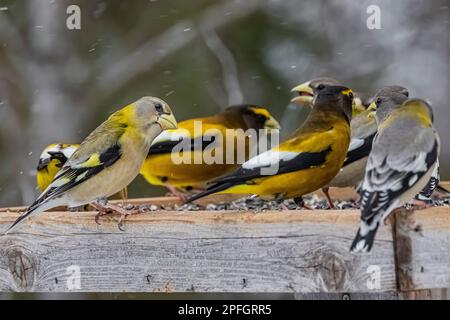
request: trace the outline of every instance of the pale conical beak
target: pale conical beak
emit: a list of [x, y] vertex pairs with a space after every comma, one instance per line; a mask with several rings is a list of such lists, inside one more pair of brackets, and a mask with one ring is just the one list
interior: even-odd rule
[[266, 121], [264, 127], [266, 129], [269, 131], [278, 131], [280, 129], [280, 125], [279, 123], [275, 118], [271, 117], [267, 120]]
[[314, 94], [313, 90], [310, 86], [310, 82], [308, 81], [297, 86], [292, 89], [291, 92], [297, 93], [299, 95], [291, 99], [291, 102], [304, 106], [312, 107], [312, 102], [314, 98]]
[[177, 122], [173, 114], [171, 113], [169, 114], [163, 114], [159, 116], [158, 121], [163, 130], [171, 129], [176, 129], [177, 127]]
[[369, 118], [375, 118], [376, 112], [377, 107], [375, 102], [372, 102], [368, 107], [367, 109], [366, 109], [368, 113], [367, 116]]
[[375, 102], [373, 102], [368, 106], [367, 111], [376, 111], [377, 107]]

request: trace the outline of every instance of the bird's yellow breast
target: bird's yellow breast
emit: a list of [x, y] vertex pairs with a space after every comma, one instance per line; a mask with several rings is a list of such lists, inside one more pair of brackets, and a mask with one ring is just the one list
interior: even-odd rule
[[[209, 154], [202, 150], [192, 151], [184, 151], [177, 154], [168, 153], [151, 155], [146, 158], [140, 172], [150, 184], [157, 185], [169, 185], [182, 188], [192, 187], [195, 188], [202, 188], [206, 187], [206, 183], [233, 170], [239, 165], [236, 146], [240, 142], [245, 141], [242, 161], [248, 160], [249, 148], [249, 140], [240, 140], [245, 138], [240, 131], [233, 131], [232, 135], [227, 137], [226, 133], [227, 127], [216, 123], [212, 123], [208, 122], [203, 119], [195, 119], [179, 123], [179, 129], [171, 130], [174, 132], [183, 130], [187, 130], [192, 138], [207, 135], [218, 133], [219, 137], [214, 140], [214, 151], [211, 152], [211, 157], [215, 159], [212, 163], [206, 163], [205, 159]], [[202, 121], [201, 130], [196, 130], [194, 120]], [[173, 156], [188, 160], [181, 163], [174, 161]], [[228, 146], [229, 139], [234, 142]], [[233, 161], [227, 161], [227, 151], [229, 158]]]
[[47, 166], [47, 167], [37, 171], [36, 179], [40, 191], [43, 192], [48, 186], [52, 181], [56, 174], [60, 171], [61, 167], [60, 165], [60, 161], [56, 159], [52, 159]]
[[292, 139], [287, 143], [282, 143], [277, 150], [283, 151], [310, 152], [319, 152], [331, 146], [331, 150], [326, 157], [325, 161], [322, 165], [287, 173], [273, 175], [255, 179], [251, 183], [234, 186], [224, 191], [223, 193], [233, 193], [256, 194], [264, 196], [272, 196], [281, 194], [285, 198], [292, 198], [302, 196], [318, 189], [329, 183], [337, 175], [345, 160], [350, 141], [350, 128], [348, 123], [344, 120], [336, 119], [331, 129], [319, 134], [313, 132], [310, 136], [300, 135], [298, 138]]

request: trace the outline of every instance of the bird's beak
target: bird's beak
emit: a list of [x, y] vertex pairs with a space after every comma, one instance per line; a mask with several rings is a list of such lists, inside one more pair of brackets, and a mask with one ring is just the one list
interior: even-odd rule
[[45, 169], [47, 167], [51, 160], [51, 158], [41, 158], [39, 161], [37, 168], [38, 171]]
[[160, 125], [163, 130], [172, 129], [176, 129], [177, 127], [177, 122], [173, 114], [171, 113], [169, 114], [161, 114], [158, 119], [157, 121]]
[[368, 114], [368, 118], [375, 118], [376, 111], [377, 107], [375, 102], [373, 102], [368, 106], [367, 110]]
[[357, 97], [356, 96], [353, 100], [352, 107], [352, 116], [353, 116], [357, 115], [366, 110], [363, 104], [362, 103], [361, 98]]
[[376, 111], [377, 107], [375, 102], [373, 102], [368, 106], [367, 111]]
[[280, 129], [280, 125], [278, 121], [275, 118], [271, 117], [265, 122], [264, 128], [270, 132], [271, 131], [278, 131]]
[[312, 107], [312, 102], [314, 98], [314, 94], [313, 90], [310, 86], [310, 82], [308, 81], [297, 86], [292, 89], [291, 91], [299, 95], [291, 99], [291, 102], [304, 106]]

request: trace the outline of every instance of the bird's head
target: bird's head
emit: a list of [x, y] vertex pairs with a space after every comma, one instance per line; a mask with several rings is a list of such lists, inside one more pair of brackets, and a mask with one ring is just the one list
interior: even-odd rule
[[150, 132], [155, 132], [155, 125], [162, 131], [168, 129], [173, 129], [177, 128], [177, 122], [173, 114], [171, 109], [167, 103], [161, 99], [154, 97], [142, 97], [131, 105], [133, 108], [127, 111], [132, 115], [128, 115], [129, 121], [139, 130], [146, 135]]
[[409, 91], [405, 88], [401, 86], [386, 86], [379, 90], [370, 100], [370, 104], [367, 109], [369, 112], [368, 117], [376, 117], [377, 123], [381, 123], [393, 110], [399, 107], [402, 103], [408, 99], [409, 95]]
[[46, 169], [49, 164], [53, 161], [57, 167], [62, 167], [64, 164], [71, 156], [76, 150], [80, 146], [77, 144], [51, 144], [44, 149], [40, 156], [38, 165], [36, 170], [40, 171]]
[[[303, 83], [292, 89], [291, 92], [293, 92], [297, 95], [290, 101], [299, 105], [309, 107], [313, 107], [313, 101], [318, 90], [317, 89], [327, 85], [328, 86], [334, 85], [336, 86], [341, 85], [337, 80], [332, 78], [326, 77], [318, 78]], [[358, 93], [353, 92], [354, 97], [352, 105], [352, 117], [366, 110], [367, 106], [370, 104], [369, 97], [366, 97], [366, 94]]]
[[319, 109], [323, 110], [336, 111], [341, 114], [345, 116], [350, 123], [352, 116], [353, 102], [354, 98], [352, 90], [347, 87], [339, 85], [321, 85], [316, 88], [315, 92], [315, 96], [313, 102], [313, 109]]
[[270, 114], [268, 110], [260, 106], [252, 105], [235, 105], [227, 108], [226, 112], [230, 112], [239, 114], [243, 119], [247, 129], [251, 128], [256, 130], [261, 129], [265, 129], [269, 131], [276, 131], [280, 129], [280, 126], [277, 120]]
[[293, 88], [291, 91], [297, 95], [290, 101], [299, 105], [308, 107], [312, 107], [316, 91], [318, 87], [333, 85], [339, 85], [338, 81], [332, 78], [324, 77], [320, 77], [322, 78], [317, 78], [303, 83]]

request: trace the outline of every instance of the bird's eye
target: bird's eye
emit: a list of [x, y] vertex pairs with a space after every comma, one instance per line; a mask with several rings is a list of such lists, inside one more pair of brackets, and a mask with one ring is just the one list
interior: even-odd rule
[[326, 87], [325, 86], [324, 84], [320, 84], [317, 86], [317, 90], [322, 90]]
[[264, 123], [266, 121], [266, 117], [263, 115], [258, 115], [257, 118], [258, 121], [262, 123]]
[[156, 112], [160, 113], [163, 112], [163, 108], [161, 104], [160, 103], [156, 103], [155, 106], [155, 108]]
[[377, 107], [378, 106], [382, 103], [382, 99], [381, 98], [377, 98], [376, 103]]
[[352, 99], [354, 98], [354, 96], [352, 92], [351, 91], [348, 95], [349, 98]]

